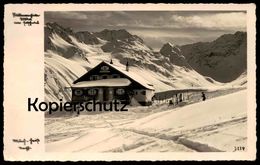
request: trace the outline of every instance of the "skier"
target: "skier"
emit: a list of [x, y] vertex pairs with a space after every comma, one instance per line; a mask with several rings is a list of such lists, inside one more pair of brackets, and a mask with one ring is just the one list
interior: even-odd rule
[[179, 98], [179, 102], [182, 102], [183, 100], [182, 101], [183, 97], [182, 93], [180, 93]]
[[206, 99], [205, 93], [203, 91], [202, 93], [202, 100], [205, 101]]

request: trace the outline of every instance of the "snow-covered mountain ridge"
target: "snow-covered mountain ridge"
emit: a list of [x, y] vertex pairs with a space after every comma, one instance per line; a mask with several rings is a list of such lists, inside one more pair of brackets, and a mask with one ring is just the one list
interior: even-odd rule
[[124, 29], [118, 30], [110, 30], [106, 29], [100, 32], [91, 33], [87, 31], [75, 32], [69, 28], [65, 28], [55, 23], [47, 23], [44, 28], [45, 32], [45, 97], [46, 101], [54, 101], [63, 98], [65, 101], [70, 99], [70, 92], [66, 91], [64, 87], [70, 87], [72, 82], [102, 61], [106, 61], [109, 62], [112, 57], [114, 65], [115, 65], [124, 69], [126, 61], [128, 61], [130, 65], [130, 71], [137, 74], [153, 84], [155, 88], [156, 92], [178, 88], [195, 87], [202, 87], [221, 86], [226, 85], [216, 81], [209, 77], [205, 77], [201, 75], [190, 66], [186, 59], [187, 57], [183, 55], [182, 48], [171, 43], [166, 43], [159, 52], [155, 52], [153, 49], [146, 45], [144, 41], [139, 37], [131, 34]]
[[202, 42], [186, 45], [181, 46], [181, 52], [185, 57], [187, 61], [192, 67], [194, 69], [201, 74], [205, 76], [208, 76], [218, 81], [223, 82], [230, 82], [238, 78], [241, 74], [245, 72], [247, 67], [247, 36], [246, 32], [237, 32], [233, 34], [225, 34], [221, 36], [215, 40], [211, 42]]

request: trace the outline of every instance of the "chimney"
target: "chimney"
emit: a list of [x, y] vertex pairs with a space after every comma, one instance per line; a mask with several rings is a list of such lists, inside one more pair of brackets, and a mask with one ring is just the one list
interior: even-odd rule
[[113, 64], [112, 57], [110, 63], [111, 64]]
[[126, 71], [129, 71], [129, 65], [127, 60], [126, 65]]

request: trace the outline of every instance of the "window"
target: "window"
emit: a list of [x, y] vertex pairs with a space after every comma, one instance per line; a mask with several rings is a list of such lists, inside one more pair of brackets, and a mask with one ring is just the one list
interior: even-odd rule
[[141, 93], [142, 95], [146, 95], [146, 91], [142, 91]]
[[90, 80], [98, 80], [99, 78], [99, 76], [97, 75], [92, 75], [91, 77], [90, 75]]
[[109, 71], [109, 67], [107, 66], [102, 66], [101, 69], [101, 71]]
[[120, 75], [116, 74], [114, 74], [113, 73], [112, 78], [120, 78]]
[[109, 73], [110, 72], [110, 68], [107, 66], [102, 66], [100, 69], [100, 73]]
[[88, 95], [89, 95], [93, 96], [97, 94], [97, 89], [89, 89], [88, 91]]
[[102, 79], [108, 79], [109, 76], [107, 75], [102, 75]]
[[122, 95], [125, 94], [125, 90], [121, 88], [120, 88], [116, 90], [116, 94], [118, 95]]
[[74, 89], [74, 94], [77, 96], [82, 96], [83, 94], [83, 90], [81, 89], [76, 89], [75, 91]]

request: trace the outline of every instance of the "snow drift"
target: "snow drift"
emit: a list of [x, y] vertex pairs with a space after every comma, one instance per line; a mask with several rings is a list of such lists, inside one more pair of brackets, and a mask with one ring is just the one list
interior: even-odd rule
[[[183, 107], [165, 111], [154, 113], [148, 116], [143, 114], [143, 106], [133, 112], [125, 113], [107, 113], [92, 115], [82, 115], [78, 117], [63, 119], [48, 119], [46, 124], [48, 132], [47, 138], [56, 140], [49, 141], [46, 146], [46, 152], [58, 151], [67, 152], [164, 152], [187, 152], [196, 151], [203, 152], [234, 151], [234, 147], [238, 145], [246, 148], [247, 132], [247, 116], [246, 89], [235, 93], [219, 97]], [[153, 110], [153, 107], [148, 108]]]

